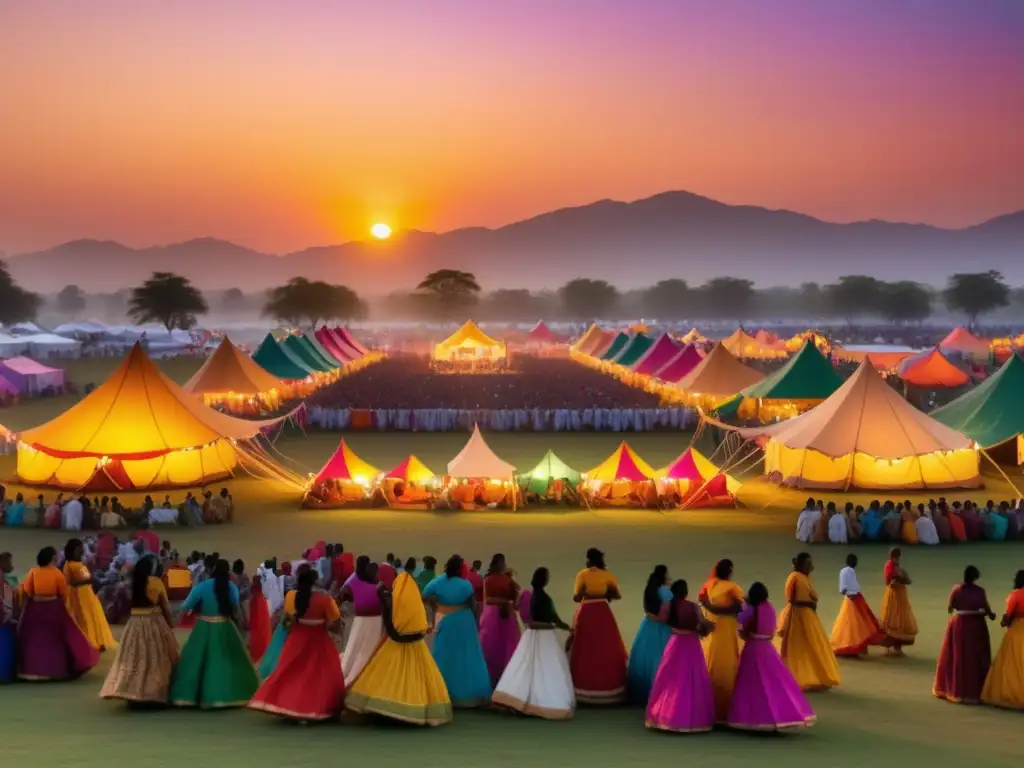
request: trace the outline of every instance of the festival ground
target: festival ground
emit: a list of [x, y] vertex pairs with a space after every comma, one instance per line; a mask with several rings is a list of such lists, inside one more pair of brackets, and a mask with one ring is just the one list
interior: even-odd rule
[[[756, 736], [726, 732], [686, 737], [645, 731], [642, 710], [580, 708], [571, 723], [546, 722], [497, 712], [457, 712], [453, 724], [440, 729], [411, 729], [380, 723], [296, 728], [250, 712], [134, 711], [97, 697], [110, 657], [81, 680], [68, 684], [0, 686], [3, 757], [13, 765], [196, 766], [232, 764], [256, 766], [369, 762], [420, 765], [672, 765], [685, 760], [771, 767], [811, 762], [830, 766], [1005, 765], [1019, 758], [1020, 713], [947, 704], [931, 697], [932, 676], [945, 622], [947, 593], [969, 562], [978, 566], [993, 606], [1001, 607], [1015, 571], [1024, 566], [1024, 546], [1017, 542], [909, 548], [903, 560], [914, 581], [910, 594], [922, 633], [905, 659], [885, 658], [875, 651], [868, 661], [841, 661], [843, 680], [839, 689], [810, 697], [819, 717], [816, 728], [785, 736]], [[165, 531], [178, 550], [218, 550], [227, 557], [243, 557], [252, 570], [257, 560], [274, 554], [290, 558], [317, 539], [343, 542], [348, 549], [380, 558], [389, 550], [402, 557], [458, 553], [483, 560], [502, 550], [523, 580], [540, 564], [551, 568], [551, 593], [564, 617], [571, 614], [572, 580], [589, 545], [603, 548], [626, 596], [614, 609], [628, 644], [642, 616], [640, 598], [648, 571], [662, 561], [695, 592], [717, 557], [733, 558], [739, 583], [763, 580], [781, 609], [781, 589], [797, 549], [793, 526], [805, 493], [780, 493], [761, 482], [749, 483], [741, 494], [747, 509], [667, 513], [628, 510], [468, 513], [393, 512], [386, 510], [301, 511], [294, 493], [264, 481], [231, 481], [238, 512], [234, 525]], [[521, 467], [530, 467], [550, 447], [568, 463], [584, 470], [607, 456], [621, 436], [607, 434], [495, 434], [487, 437], [498, 454]], [[821, 619], [828, 629], [838, 610], [837, 573], [848, 550], [858, 552], [864, 591], [877, 612], [880, 606], [885, 545], [814, 546]], [[462, 445], [466, 435], [355, 434], [349, 437], [364, 459], [386, 468], [412, 451], [438, 472]], [[41, 545], [63, 545], [66, 533], [37, 530], [1, 530], [0, 549], [13, 551], [19, 571], [27, 569]], [[665, 464], [685, 447], [689, 436], [676, 433], [628, 434], [634, 449], [654, 465]], [[283, 442], [281, 451], [312, 469], [320, 466], [336, 445], [338, 434], [329, 433]], [[70, 402], [50, 399], [2, 411], [0, 420], [16, 430], [54, 416]], [[986, 489], [970, 494], [945, 494], [951, 498], [1009, 498], [1013, 493], [1000, 478], [989, 476]], [[70, 369], [75, 381], [101, 381], [118, 360], [91, 361], [94, 373]], [[180, 359], [163, 368], [176, 380], [187, 378], [195, 366]], [[11, 475], [14, 457], [0, 458], [0, 474]], [[1003, 631], [992, 625], [994, 649]]]

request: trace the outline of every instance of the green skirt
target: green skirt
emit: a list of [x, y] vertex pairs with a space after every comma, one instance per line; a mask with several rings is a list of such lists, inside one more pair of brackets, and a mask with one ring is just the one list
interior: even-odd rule
[[247, 705], [259, 686], [259, 679], [241, 636], [234, 623], [229, 620], [199, 618], [183, 649], [170, 690], [169, 702], [175, 706], [208, 709], [243, 707]]

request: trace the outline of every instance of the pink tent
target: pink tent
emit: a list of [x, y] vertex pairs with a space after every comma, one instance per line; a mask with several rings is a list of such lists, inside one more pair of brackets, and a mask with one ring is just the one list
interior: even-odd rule
[[[684, 504], [696, 506], [734, 505], [734, 497], [729, 485], [729, 477], [723, 473], [716, 474], [702, 473], [698, 466], [692, 449], [688, 449], [665, 469], [663, 478], [680, 482]], [[701, 457], [705, 464], [709, 463]]]
[[680, 352], [681, 346], [667, 334], [662, 334], [632, 368], [633, 372], [643, 375], [652, 375], [664, 367]]
[[0, 376], [0, 394], [13, 396], [20, 394], [18, 388], [4, 377]]
[[528, 341], [543, 344], [558, 344], [560, 340], [541, 319], [527, 335]]
[[679, 381], [685, 376], [703, 360], [703, 356], [695, 345], [690, 344], [677, 353], [677, 355], [655, 374], [656, 378], [669, 383], [674, 383]]
[[0, 375], [21, 394], [36, 394], [49, 387], [58, 390], [64, 387], [65, 381], [65, 371], [61, 369], [51, 368], [27, 357], [13, 357], [8, 359], [0, 361]]
[[345, 363], [352, 359], [339, 345], [335, 338], [325, 326], [315, 331], [316, 339], [340, 362]]
[[347, 345], [359, 353], [357, 356], [361, 356], [368, 353], [369, 349], [359, 342], [347, 328], [340, 326], [332, 330]]
[[354, 360], [363, 356], [365, 352], [350, 343], [342, 332], [343, 329], [326, 329], [333, 339], [341, 354], [343, 354], [346, 360]]

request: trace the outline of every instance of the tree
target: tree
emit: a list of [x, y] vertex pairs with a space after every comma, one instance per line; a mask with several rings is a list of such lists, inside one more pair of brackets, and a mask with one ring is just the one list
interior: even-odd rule
[[238, 288], [230, 288], [224, 292], [221, 298], [221, 309], [226, 312], [240, 312], [246, 308], [246, 298], [243, 292]]
[[41, 297], [34, 293], [24, 290], [13, 280], [6, 262], [0, 259], [0, 323], [7, 325], [34, 319], [42, 303]]
[[882, 285], [876, 278], [862, 275], [849, 275], [840, 277], [837, 283], [826, 286], [824, 291], [825, 307], [826, 313], [844, 318], [848, 326], [852, 327], [854, 318], [869, 314], [874, 314], [880, 307], [880, 295], [882, 291]]
[[158, 322], [166, 328], [169, 334], [175, 328], [187, 330], [195, 326], [197, 321], [196, 316], [204, 314], [209, 310], [201, 292], [186, 277], [166, 272], [154, 272], [151, 277], [141, 285], [132, 289], [127, 311], [128, 316], [138, 323]]
[[820, 316], [825, 310], [824, 294], [820, 285], [815, 282], [805, 282], [800, 285], [799, 292], [799, 302], [804, 314], [811, 316]]
[[58, 312], [66, 316], [74, 318], [84, 311], [86, 304], [84, 292], [77, 285], [68, 285], [57, 294], [56, 301]]
[[417, 290], [432, 298], [434, 306], [444, 319], [450, 319], [462, 308], [475, 304], [481, 289], [472, 273], [451, 269], [442, 269], [430, 273], [417, 285]]
[[752, 281], [744, 279], [731, 277], [717, 277], [707, 282], [701, 289], [706, 306], [716, 315], [735, 319], [741, 325], [752, 305], [755, 293]]
[[928, 288], [918, 283], [910, 281], [901, 281], [892, 283], [883, 283], [879, 310], [882, 316], [891, 322], [900, 323], [924, 321], [931, 313], [932, 294]]
[[503, 320], [520, 320], [537, 319], [544, 316], [546, 306], [544, 300], [526, 289], [499, 289], [488, 294], [485, 298], [484, 304], [481, 308], [482, 314], [492, 319]]
[[659, 282], [644, 291], [643, 301], [647, 312], [659, 318], [678, 318], [691, 315], [692, 311], [688, 304], [689, 287], [686, 281], [681, 279], [666, 279]]
[[583, 320], [602, 315], [608, 316], [614, 309], [619, 297], [617, 289], [605, 281], [580, 278], [568, 282], [560, 290], [563, 305], [570, 318], [578, 320]]
[[968, 319], [968, 328], [973, 329], [978, 317], [985, 313], [1007, 305], [1010, 299], [1010, 291], [1000, 272], [993, 270], [981, 273], [969, 273], [955, 274], [950, 277], [946, 288], [943, 293], [945, 304], [949, 310], [964, 313]]
[[297, 327], [302, 319], [307, 320], [310, 327], [315, 327], [319, 322], [334, 319], [346, 320], [363, 316], [366, 311], [365, 306], [356, 293], [346, 286], [329, 284], [322, 281], [311, 281], [302, 277], [295, 277], [285, 284], [268, 291], [267, 300], [262, 310], [262, 314]]

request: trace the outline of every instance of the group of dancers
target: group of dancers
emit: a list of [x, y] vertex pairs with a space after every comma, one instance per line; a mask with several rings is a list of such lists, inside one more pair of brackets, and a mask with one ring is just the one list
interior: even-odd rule
[[[22, 583], [13, 580], [11, 557], [0, 555], [4, 575], [0, 625], [0, 679], [75, 679], [96, 665], [101, 651], [117, 651], [100, 693], [103, 698], [205, 709], [243, 707], [303, 722], [336, 720], [344, 709], [425, 726], [451, 722], [453, 709], [493, 706], [548, 719], [571, 719], [578, 703], [601, 705], [629, 703], [644, 707], [647, 728], [682, 733], [703, 732], [720, 725], [742, 730], [780, 731], [811, 726], [816, 717], [805, 693], [840, 685], [839, 656], [863, 656], [873, 644], [899, 654], [917, 635], [899, 548], [893, 549], [884, 571], [886, 587], [879, 621], [861, 593], [853, 554], [838, 577], [843, 603], [829, 639], [818, 616], [811, 555], [799, 553], [784, 588], [785, 607], [777, 617], [765, 585], [756, 581], [745, 592], [735, 580], [732, 561], [719, 561], [693, 601], [686, 580], [671, 580], [666, 565], [654, 568], [643, 595], [644, 617], [628, 654], [610, 605], [622, 596], [600, 550], [587, 550], [585, 567], [576, 577], [573, 599], [578, 605], [572, 625], [562, 620], [548, 591], [549, 571], [539, 567], [525, 589], [500, 554], [494, 555], [478, 590], [467, 563], [454, 554], [437, 575], [433, 557], [421, 569], [373, 563], [364, 555], [336, 583], [313, 563], [303, 563], [287, 578], [276, 629], [261, 577], [252, 580], [244, 624], [238, 621], [244, 595], [228, 561], [214, 557], [190, 588], [175, 617], [157, 556], [147, 553], [130, 569], [131, 611], [118, 648], [91, 585], [80, 540], [69, 541], [59, 570], [56, 550], [45, 547]], [[950, 700], [1024, 709], [1024, 571], [1019, 572], [1002, 621], [1008, 632], [993, 662], [985, 621], [994, 617], [972, 566], [949, 599], [951, 618], [936, 672], [934, 694]], [[180, 650], [173, 628], [184, 623], [193, 629]]]

